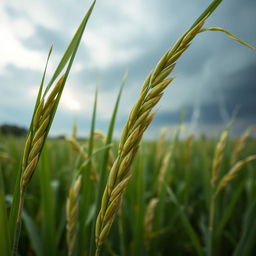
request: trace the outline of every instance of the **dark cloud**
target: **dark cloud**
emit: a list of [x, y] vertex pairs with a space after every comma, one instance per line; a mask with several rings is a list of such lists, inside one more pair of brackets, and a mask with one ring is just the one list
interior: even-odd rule
[[[179, 59], [174, 74], [179, 74], [173, 87], [167, 89], [168, 98], [163, 98], [165, 106], [160, 108], [154, 121], [153, 126], [177, 124], [182, 111], [186, 111], [185, 123], [196, 122], [200, 125], [214, 125], [218, 124], [224, 126], [234, 110], [239, 107], [237, 119], [244, 126], [256, 122], [256, 103], [255, 99], [256, 93], [255, 53], [218, 32], [205, 32], [195, 39], [187, 52]], [[81, 71], [71, 73], [70, 81], [76, 82], [76, 90], [80, 91], [93, 90], [98, 79], [101, 93], [110, 92], [116, 95], [124, 71], [129, 68], [129, 75], [122, 104], [131, 103], [136, 99], [138, 91], [145, 78], [160, 58], [187, 28], [193, 23], [210, 1], [200, 0], [193, 1], [187, 0], [181, 2], [177, 0], [169, 1], [160, 1], [150, 0], [142, 3], [144, 15], [150, 17], [140, 22], [153, 21], [145, 26], [135, 23], [136, 17], [132, 18], [121, 12], [117, 12], [107, 1], [98, 2], [88, 25], [90, 32], [99, 31], [107, 24], [112, 28], [129, 24], [134, 22], [133, 31], [118, 37], [113, 34], [107, 35], [112, 47], [117, 50], [124, 49], [138, 49], [137, 55], [131, 59], [124, 59], [118, 63], [114, 61], [108, 65], [99, 67], [90, 65], [90, 55], [87, 44], [82, 44], [75, 61], [84, 65]], [[35, 24], [35, 34], [22, 42], [26, 48], [38, 50], [47, 52], [51, 43], [55, 44], [55, 50], [59, 54], [64, 51], [70, 38], [70, 32], [78, 24], [84, 10], [79, 4], [66, 0], [62, 0], [62, 8], [58, 10], [59, 3], [52, 2], [52, 10], [57, 10], [56, 15], [62, 20], [63, 28], [59, 30], [47, 28], [41, 25]], [[207, 22], [205, 26], [221, 26], [249, 42], [255, 45], [256, 39], [256, 34], [254, 33], [256, 1], [224, 0]], [[31, 70], [19, 69], [13, 66], [7, 66], [8, 73], [0, 77], [1, 94], [17, 97], [22, 94], [22, 89], [26, 89], [33, 84], [38, 85], [42, 74]], [[69, 129], [74, 114], [61, 112], [55, 117], [54, 130]], [[127, 117], [121, 103], [117, 127], [119, 131]], [[14, 18], [24, 14], [13, 8], [7, 7], [8, 15]], [[22, 107], [22, 103], [18, 101], [21, 106], [16, 116], [28, 116], [28, 109]], [[90, 122], [90, 118], [79, 116], [79, 123], [82, 127]], [[106, 130], [108, 122], [99, 118], [98, 123], [99, 128]], [[14, 109], [5, 107], [6, 114], [16, 115]], [[68, 33], [62, 33], [67, 26]], [[71, 21], [68, 17], [75, 17]]]
[[230, 84], [225, 89], [225, 96], [227, 104], [229, 111], [235, 108], [235, 107], [239, 107], [238, 117], [244, 119], [248, 119], [255, 123], [256, 121], [256, 82], [256, 61], [251, 65], [245, 67], [237, 72], [236, 72], [229, 76], [224, 79], [224, 83]]
[[[214, 125], [219, 124], [224, 126], [230, 120], [225, 120], [222, 114], [223, 108], [229, 118], [231, 118], [232, 114], [237, 111], [236, 122], [244, 121], [243, 122], [244, 129], [245, 127], [256, 123], [256, 102], [255, 98], [256, 94], [256, 61], [252, 65], [245, 67], [238, 71], [222, 77], [223, 89], [223, 96], [224, 101], [220, 102], [218, 97], [212, 93], [212, 100], [213, 101], [203, 102], [199, 105], [186, 105], [175, 111], [162, 111], [160, 110], [156, 117], [154, 124], [158, 126], [165, 125], [178, 124], [182, 112], [186, 114], [184, 120], [187, 123], [192, 122], [194, 112], [199, 110], [198, 124]], [[208, 93], [211, 93], [210, 89]]]

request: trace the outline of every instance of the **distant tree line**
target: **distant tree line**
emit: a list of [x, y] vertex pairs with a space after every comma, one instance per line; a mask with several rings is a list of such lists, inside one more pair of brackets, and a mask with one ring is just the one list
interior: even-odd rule
[[11, 135], [20, 137], [22, 136], [26, 136], [28, 131], [28, 130], [23, 127], [21, 127], [14, 125], [6, 124], [2, 124], [4, 125], [0, 125], [0, 134], [3, 135]]

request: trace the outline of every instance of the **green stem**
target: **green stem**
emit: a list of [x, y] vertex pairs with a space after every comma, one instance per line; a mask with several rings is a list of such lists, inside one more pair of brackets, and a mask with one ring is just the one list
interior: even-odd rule
[[119, 211], [118, 226], [120, 241], [120, 254], [121, 256], [125, 256], [126, 255], [125, 244], [124, 234], [123, 219], [123, 208], [121, 207]]
[[194, 28], [198, 23], [208, 16], [210, 16], [222, 1], [223, 0], [214, 0], [206, 9], [199, 17], [194, 23], [191, 27], [190, 29]]
[[19, 242], [21, 230], [22, 222], [22, 213], [24, 202], [24, 198], [25, 192], [23, 189], [20, 194], [19, 203], [17, 219], [15, 226], [14, 238], [13, 243], [12, 252], [12, 256], [16, 256], [18, 251]]
[[211, 198], [210, 205], [209, 219], [208, 234], [208, 247], [207, 254], [208, 256], [212, 256], [213, 254], [213, 231], [214, 227], [215, 211], [215, 196], [214, 194]]
[[95, 256], [99, 256], [100, 255], [101, 247], [97, 247], [95, 254]]

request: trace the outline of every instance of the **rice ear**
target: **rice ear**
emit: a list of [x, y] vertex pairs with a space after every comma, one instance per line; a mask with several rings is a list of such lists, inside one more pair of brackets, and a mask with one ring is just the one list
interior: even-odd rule
[[223, 176], [218, 185], [216, 191], [216, 195], [230, 183], [239, 173], [242, 168], [248, 163], [252, 161], [256, 160], [256, 155], [251, 155], [249, 156], [243, 160], [238, 161], [229, 171], [226, 175]]
[[96, 252], [96, 256], [100, 251], [101, 245], [104, 243], [115, 217], [117, 214], [121, 204], [121, 197], [125, 190], [131, 175], [131, 166], [138, 149], [143, 135], [155, 116], [156, 112], [151, 113], [153, 109], [157, 104], [161, 98], [166, 88], [174, 78], [166, 78], [174, 68], [175, 62], [189, 46], [191, 41], [196, 35], [203, 25], [204, 21], [201, 21], [198, 25], [193, 28], [178, 40], [174, 47], [165, 53], [151, 73], [147, 77], [142, 86], [141, 92], [129, 116], [121, 136], [117, 157], [110, 172], [101, 203], [101, 208], [97, 218], [96, 231], [95, 230]]
[[221, 167], [221, 165], [224, 153], [224, 149], [227, 141], [228, 135], [228, 131], [226, 128], [221, 134], [220, 138], [215, 149], [215, 152], [212, 165], [211, 183], [212, 187], [215, 187], [217, 179], [218, 179]]

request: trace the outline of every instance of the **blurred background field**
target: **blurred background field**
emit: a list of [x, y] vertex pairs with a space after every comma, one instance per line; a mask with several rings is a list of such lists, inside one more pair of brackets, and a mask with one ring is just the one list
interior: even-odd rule
[[[106, 132], [121, 78], [125, 70], [129, 68], [129, 74], [116, 122], [115, 137], [119, 136], [128, 114], [136, 99], [135, 95], [139, 94], [140, 86], [148, 73], [162, 55], [195, 20], [211, 1], [207, 0], [183, 0], [181, 4], [180, 0], [130, 0], [128, 7], [124, 1], [109, 0], [107, 1], [98, 1], [88, 25], [61, 100], [57, 115], [50, 132], [51, 135], [68, 134], [73, 121], [78, 122], [80, 136], [89, 132], [90, 115], [92, 109], [95, 86], [97, 80], [99, 85], [99, 96], [97, 128]], [[256, 66], [255, 55], [247, 48], [226, 37], [223, 33], [215, 32], [201, 33], [179, 60], [174, 74], [178, 76], [171, 86], [167, 88], [159, 106], [159, 111], [149, 130], [145, 135], [150, 138], [159, 134], [161, 127], [178, 124], [179, 116], [182, 111], [187, 111], [185, 122], [191, 133], [205, 133], [216, 136], [228, 121], [234, 109], [240, 107], [232, 133], [238, 137], [249, 125], [256, 123], [255, 111], [256, 107], [255, 94]], [[53, 50], [46, 78], [50, 78], [71, 37], [89, 5], [90, 1], [59, 0], [55, 3], [51, 0], [26, 0], [26, 4], [18, 0], [1, 0], [0, 5], [0, 27], [2, 38], [0, 45], [0, 124], [5, 123], [28, 127], [49, 47], [53, 44]], [[207, 22], [206, 26], [221, 26], [252, 45], [256, 43], [255, 24], [256, 0], [224, 0]]]
[[[108, 240], [104, 247], [104, 255], [204, 255], [208, 237], [208, 227], [212, 190], [211, 183], [212, 167], [215, 151], [219, 138], [196, 137], [192, 135], [186, 138], [180, 139], [180, 129], [163, 129], [161, 137], [155, 140], [143, 142], [132, 168], [133, 176], [123, 199], [123, 204], [112, 229]], [[69, 190], [76, 171], [84, 161], [80, 157], [73, 144], [64, 139], [49, 139], [43, 152], [38, 168], [27, 191], [23, 216], [24, 225], [21, 236], [20, 251], [21, 255], [66, 255], [67, 251], [66, 234], [66, 219], [65, 208]], [[216, 198], [216, 208], [214, 224], [214, 255], [254, 255], [256, 246], [255, 241], [256, 230], [254, 218], [256, 209], [256, 174], [255, 161], [242, 166], [236, 178], [229, 182]], [[1, 178], [3, 182], [1, 190], [9, 207], [12, 199], [12, 193], [24, 143], [24, 138], [0, 136]], [[239, 161], [255, 153], [256, 142], [253, 133], [245, 139], [235, 138], [228, 139], [222, 153], [223, 157], [218, 181], [229, 172], [232, 166]], [[95, 192], [94, 187], [97, 183], [102, 160], [102, 153], [101, 149], [104, 144], [102, 133], [95, 132], [94, 141], [94, 152], [89, 170], [86, 166], [80, 172], [90, 172], [90, 178], [92, 182], [90, 203], [87, 213], [86, 227], [89, 233], [95, 202]], [[76, 248], [81, 249], [83, 256], [88, 254], [89, 240], [77, 238]], [[88, 149], [88, 137], [77, 141], [84, 150]], [[111, 151], [110, 163], [116, 154], [116, 140]]]

